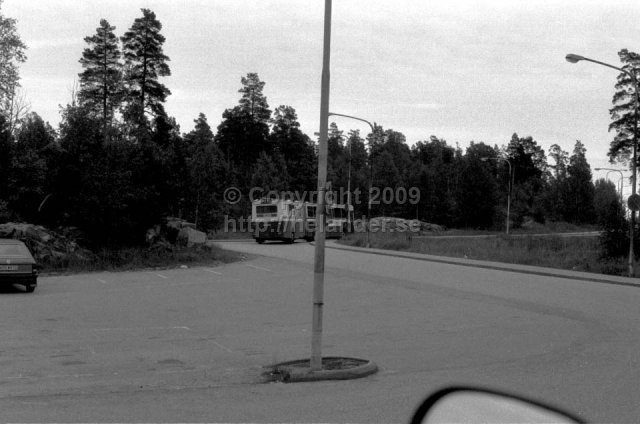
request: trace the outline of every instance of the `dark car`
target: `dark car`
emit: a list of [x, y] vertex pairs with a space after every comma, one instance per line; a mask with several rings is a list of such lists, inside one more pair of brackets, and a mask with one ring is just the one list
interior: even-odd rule
[[23, 285], [27, 292], [33, 292], [37, 286], [38, 268], [37, 264], [29, 250], [23, 242], [19, 240], [9, 239], [0, 239], [0, 284], [4, 285], [11, 284], [16, 284]]

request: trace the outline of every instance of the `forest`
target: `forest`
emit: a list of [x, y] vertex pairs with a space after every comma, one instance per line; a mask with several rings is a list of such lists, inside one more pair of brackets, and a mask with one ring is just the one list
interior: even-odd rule
[[[174, 119], [166, 113], [164, 105], [171, 92], [161, 79], [171, 74], [170, 59], [163, 52], [162, 25], [153, 11], [144, 8], [128, 30], [119, 36], [105, 18], [100, 21], [95, 33], [85, 37], [86, 48], [78, 54], [82, 69], [71, 101], [62, 107], [60, 122], [55, 127], [30, 110], [20, 96], [19, 63], [26, 61], [26, 47], [15, 30], [15, 21], [0, 14], [0, 44], [0, 222], [21, 221], [45, 225], [51, 228], [76, 227], [90, 245], [143, 245], [146, 230], [170, 215], [193, 222], [204, 232], [220, 231], [225, 219], [250, 216], [250, 192], [257, 187], [263, 191], [306, 193], [317, 191], [317, 141], [301, 131], [294, 105], [270, 106], [263, 92], [265, 83], [255, 71], [239, 77], [237, 105], [229, 105], [214, 128], [204, 113], [194, 114], [194, 127], [184, 133]], [[514, 134], [500, 146], [472, 140], [465, 149], [433, 134], [410, 146], [402, 133], [376, 122], [369, 134], [331, 124], [329, 130], [328, 177], [333, 191], [358, 193], [353, 197], [356, 217], [367, 216], [368, 193], [376, 194], [371, 216], [387, 216], [417, 219], [451, 228], [503, 230], [510, 198], [510, 223], [515, 229], [527, 222], [563, 221], [580, 225], [598, 225], [623, 231], [626, 224], [624, 206], [613, 182], [593, 179], [585, 147], [579, 140], [572, 140], [566, 149], [555, 143], [546, 153], [531, 135]], [[621, 74], [611, 114], [615, 140], [611, 143], [610, 160], [628, 160], [633, 125], [628, 80]], [[636, 54], [622, 49], [619, 56], [626, 67], [640, 63]], [[225, 201], [225, 192], [232, 186], [242, 195], [238, 202]]]

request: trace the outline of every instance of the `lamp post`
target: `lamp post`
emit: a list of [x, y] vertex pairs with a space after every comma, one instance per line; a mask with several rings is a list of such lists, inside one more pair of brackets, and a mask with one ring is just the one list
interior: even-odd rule
[[623, 192], [623, 184], [624, 176], [621, 170], [610, 168], [594, 168], [595, 171], [608, 171], [606, 175], [606, 178], [608, 178], [609, 173], [613, 172], [617, 172], [620, 174], [620, 178], [618, 186], [620, 198], [620, 201], [623, 206], [623, 211], [624, 213]]
[[331, 18], [332, 0], [325, 0], [323, 48], [323, 60], [321, 80], [320, 129], [318, 156], [318, 199], [316, 212], [317, 220], [314, 254], [313, 308], [312, 319], [312, 333], [310, 367], [312, 371], [320, 371], [322, 367], [322, 358], [321, 354], [324, 295], [325, 234], [324, 227], [324, 213], [327, 169], [329, 100], [330, 88], [330, 56], [331, 34]]
[[507, 163], [509, 168], [509, 183], [508, 188], [507, 207], [506, 230], [506, 234], [509, 235], [510, 221], [510, 210], [511, 196], [513, 184], [514, 176], [512, 166], [510, 160], [506, 158], [501, 157], [491, 158], [487, 157], [483, 157], [480, 159], [485, 162], [489, 160], [493, 160], [500, 161], [501, 160]]
[[[371, 205], [372, 179], [372, 167], [370, 163], [370, 172], [369, 191], [368, 202], [367, 217], [369, 222], [367, 224], [367, 247], [371, 248], [370, 233]], [[374, 125], [370, 122], [364, 119], [349, 115], [342, 114], [329, 112], [329, 116], [338, 116], [356, 120], [367, 123], [370, 127], [373, 135], [375, 131]], [[349, 216], [349, 210], [351, 202], [350, 182], [351, 176], [351, 146], [349, 141], [349, 169], [348, 192], [348, 198], [347, 213]]]
[[634, 277], [634, 239], [635, 213], [638, 208], [638, 197], [636, 193], [637, 148], [638, 138], [638, 124], [640, 104], [640, 96], [638, 79], [635, 74], [624, 69], [613, 65], [574, 54], [567, 54], [565, 58], [569, 63], [576, 63], [580, 61], [586, 61], [590, 62], [614, 69], [620, 72], [624, 73], [630, 77], [634, 87], [635, 95], [635, 110], [634, 114], [635, 118], [633, 134], [632, 151], [632, 193], [628, 200], [628, 206], [631, 211], [631, 219], [629, 233], [629, 247], [628, 270], [629, 277]]

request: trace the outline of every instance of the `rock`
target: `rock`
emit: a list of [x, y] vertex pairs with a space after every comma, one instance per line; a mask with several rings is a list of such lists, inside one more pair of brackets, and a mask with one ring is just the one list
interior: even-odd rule
[[87, 261], [95, 255], [90, 251], [79, 247], [77, 242], [67, 235], [76, 234], [77, 230], [72, 228], [66, 229], [62, 229], [58, 232], [49, 230], [42, 226], [25, 223], [11, 223], [0, 224], [0, 238], [10, 238], [19, 239], [25, 242], [37, 262], [58, 262], [62, 263], [72, 260]]
[[206, 243], [206, 233], [199, 231], [189, 227], [183, 227], [179, 232], [177, 238], [176, 243], [181, 245], [185, 245], [189, 247], [196, 245], [202, 245]]

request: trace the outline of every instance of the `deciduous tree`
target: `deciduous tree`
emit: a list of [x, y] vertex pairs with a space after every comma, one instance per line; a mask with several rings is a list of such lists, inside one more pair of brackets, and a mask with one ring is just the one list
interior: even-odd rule
[[14, 95], [19, 84], [19, 78], [18, 65], [26, 60], [25, 50], [26, 46], [21, 39], [17, 32], [15, 19], [6, 17], [2, 13], [2, 0], [0, 0], [0, 112], [7, 118], [9, 107], [9, 99]]

